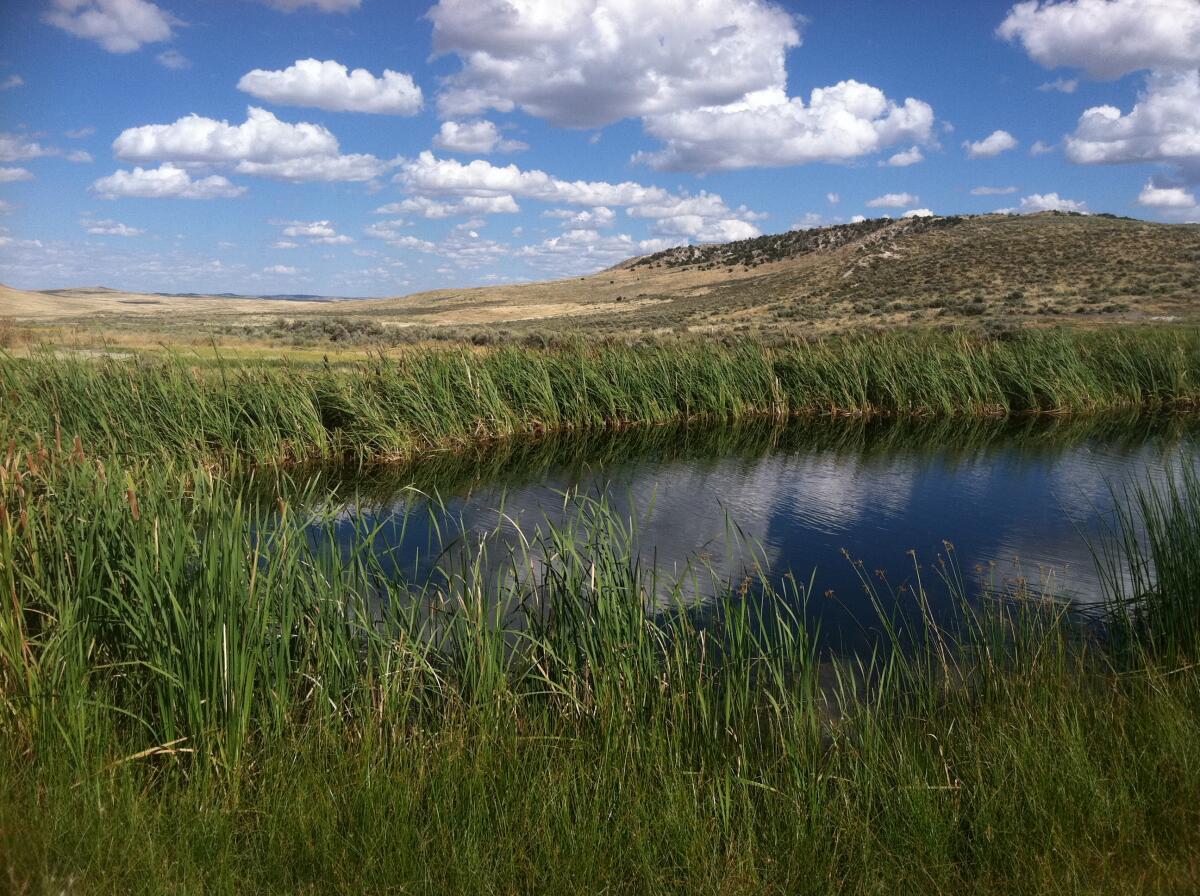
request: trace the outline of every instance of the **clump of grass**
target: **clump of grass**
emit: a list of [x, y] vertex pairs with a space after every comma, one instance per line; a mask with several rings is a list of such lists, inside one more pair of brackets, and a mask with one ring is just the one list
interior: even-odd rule
[[[870, 589], [889, 640], [876, 652], [855, 657], [821, 656], [799, 621], [809, 596], [802, 582], [751, 569], [749, 582], [727, 582], [708, 613], [693, 611], [703, 567], [666, 580], [634, 554], [634, 527], [600, 501], [579, 501], [573, 521], [533, 531], [510, 553], [485, 544], [451, 549], [431, 581], [409, 581], [382, 563], [366, 529], [347, 548], [334, 539], [317, 492], [249, 502], [229, 478], [209, 470], [97, 460], [67, 439], [8, 454], [0, 473], [0, 873], [19, 891], [475, 891], [520, 892], [601, 887], [626, 892], [1092, 891], [1194, 890], [1200, 789], [1200, 680], [1186, 633], [1197, 612], [1195, 529], [1200, 483], [1187, 475], [1133, 504], [1126, 518], [1157, 563], [1150, 573], [1134, 557], [1125, 577], [1141, 576], [1155, 598], [1140, 605], [1136, 664], [1121, 641], [1096, 637], [1061, 607], [1025, 593], [971, 603], [949, 561], [909, 598]], [[958, 625], [939, 628], [927, 611], [932, 588], [949, 588], [963, 606]], [[1127, 614], [1114, 610], [1103, 630], [1116, 633]], [[926, 623], [902, 631], [898, 617]]]
[[1141, 408], [1190, 407], [1200, 401], [1200, 330], [1177, 329], [1116, 332], [1031, 331], [994, 341], [961, 334], [932, 333], [838, 338], [769, 348], [753, 342], [718, 345], [685, 342], [646, 346], [552, 347], [548, 349], [430, 350], [342, 365], [198, 365], [184, 358], [68, 359], [50, 355], [0, 361], [1, 429], [27, 447], [60, 433], [81, 437], [88, 449], [110, 455], [270, 461], [315, 458], [391, 458], [524, 434], [712, 419], [799, 415], [981, 416], [1032, 413], [1083, 413]]

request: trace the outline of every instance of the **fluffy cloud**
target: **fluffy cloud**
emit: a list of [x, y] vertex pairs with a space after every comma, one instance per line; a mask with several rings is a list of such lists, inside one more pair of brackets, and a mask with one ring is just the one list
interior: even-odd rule
[[1009, 132], [1002, 130], [997, 130], [981, 141], [966, 141], [962, 144], [967, 151], [968, 158], [981, 159], [993, 158], [1006, 151], [1013, 149], [1018, 145], [1018, 141]]
[[368, 154], [348, 154], [350, 155], [316, 156], [267, 162], [241, 161], [234, 167], [237, 173], [295, 182], [359, 182], [372, 180], [383, 175], [393, 165]]
[[999, 187], [985, 186], [979, 186], [971, 189], [970, 194], [974, 196], [986, 196], [1009, 195], [1015, 193], [1018, 189], [1014, 186]]
[[874, 153], [897, 143], [921, 143], [929, 141], [935, 117], [931, 106], [912, 97], [898, 105], [873, 86], [851, 80], [812, 90], [807, 104], [799, 97], [788, 98], [782, 89], [763, 90], [732, 104], [683, 110], [655, 115], [645, 120], [646, 131], [666, 143], [661, 151], [641, 154], [638, 158], [657, 168], [675, 170], [729, 170], [754, 166], [787, 166], [819, 161], [842, 161]]
[[396, 178], [409, 192], [431, 195], [455, 194], [462, 196], [493, 197], [506, 195], [530, 198], [549, 203], [588, 206], [625, 206], [665, 199], [670, 195], [665, 190], [631, 182], [611, 183], [561, 180], [539, 170], [523, 170], [512, 164], [502, 167], [477, 159], [465, 164], [453, 159], [439, 159], [426, 150], [416, 159], [405, 162]]
[[29, 180], [33, 178], [33, 174], [26, 169], [19, 167], [0, 167], [0, 183], [5, 183]]
[[915, 195], [907, 193], [889, 193], [866, 202], [866, 206], [874, 208], [902, 208], [906, 206], [914, 205], [919, 201], [919, 197]]
[[303, 122], [293, 124], [282, 121], [268, 111], [255, 107], [248, 107], [246, 122], [236, 125], [192, 114], [169, 124], [146, 125], [125, 130], [114, 140], [113, 149], [118, 157], [133, 161], [164, 161], [174, 163], [233, 164], [238, 173], [294, 181], [366, 181], [381, 176], [391, 164], [368, 154], [341, 155], [337, 138], [324, 126]]
[[919, 208], [906, 211], [902, 216], [902, 218], [934, 217], [934, 213], [929, 208]]
[[57, 150], [45, 147], [35, 141], [20, 134], [0, 132], [0, 162], [12, 162], [29, 160], [35, 158], [58, 154]]
[[142, 235], [145, 230], [128, 226], [124, 224], [110, 219], [96, 220], [86, 219], [80, 222], [88, 234], [97, 235], [106, 235], [128, 237]]
[[377, 239], [397, 248], [410, 249], [426, 253], [433, 252], [436, 248], [433, 243], [401, 232], [401, 228], [407, 227], [409, 222], [402, 220], [390, 220], [367, 225], [364, 229], [364, 234], [370, 238]]
[[529, 148], [526, 143], [513, 140], [505, 140], [494, 123], [486, 119], [466, 122], [447, 121], [442, 123], [439, 133], [433, 139], [434, 145], [448, 151], [472, 154], [487, 154], [493, 152], [514, 152]]
[[96, 41], [104, 49], [113, 53], [127, 53], [135, 51], [145, 44], [169, 40], [172, 36], [172, 25], [177, 23], [174, 17], [147, 0], [52, 0], [51, 7], [45, 14], [45, 21], [78, 37]]
[[1180, 187], [1158, 187], [1149, 181], [1143, 188], [1137, 200], [1138, 204], [1147, 207], [1163, 209], [1193, 209], [1197, 207], [1197, 201], [1195, 195]]
[[556, 218], [561, 220], [566, 229], [587, 229], [596, 230], [612, 226], [616, 219], [616, 213], [607, 207], [600, 206], [595, 208], [576, 211], [568, 209], [552, 209], [543, 213], [544, 217]]
[[126, 197], [141, 198], [168, 198], [201, 199], [230, 198], [245, 193], [245, 188], [231, 183], [223, 176], [217, 174], [193, 180], [186, 170], [170, 164], [165, 164], [156, 169], [145, 169], [136, 166], [132, 171], [119, 170], [94, 182], [90, 189], [102, 198], [113, 199]]
[[281, 121], [268, 111], [249, 106], [246, 123], [235, 125], [193, 114], [169, 124], [154, 124], [131, 128], [122, 132], [112, 144], [114, 153], [120, 158], [132, 161], [204, 162], [209, 163], [248, 161], [265, 163], [304, 157], [337, 155], [339, 147], [335, 136], [323, 126], [303, 122], [294, 124]]
[[1157, 72], [1149, 77], [1146, 88], [1127, 115], [1113, 105], [1088, 108], [1081, 116], [1074, 133], [1066, 138], [1066, 155], [1071, 161], [1082, 164], [1104, 164], [1134, 162], [1172, 162], [1194, 170], [1200, 175], [1200, 70], [1178, 73]]
[[18, 75], [14, 74], [9, 76], [2, 81], [0, 81], [0, 91], [12, 89], [22, 86], [25, 83], [23, 78]]
[[475, 115], [490, 109], [509, 111], [518, 105], [528, 113], [568, 127], [599, 127], [623, 119], [736, 102], [749, 93], [786, 84], [785, 52], [801, 42], [796, 21], [783, 10], [762, 0], [664, 0], [650, 4], [636, 0], [525, 0], [519, 4], [503, 0], [441, 0], [429, 11], [436, 54], [457, 53], [463, 68], [448, 79], [438, 106], [446, 116]]
[[1088, 211], [1086, 202], [1072, 200], [1060, 197], [1056, 191], [1048, 194], [1033, 194], [1020, 199], [1020, 212], [1025, 213], [1034, 213], [1048, 211], [1065, 211], [1085, 213]]
[[310, 58], [298, 61], [284, 70], [268, 70], [256, 69], [242, 76], [237, 85], [238, 89], [264, 100], [278, 104], [319, 108], [330, 111], [346, 111], [381, 114], [414, 115], [423, 107], [423, 94], [410, 75], [385, 69], [381, 78], [360, 67], [352, 71], [337, 61]]
[[321, 220], [309, 222], [299, 221], [288, 222], [281, 233], [286, 237], [306, 239], [309, 243], [323, 245], [342, 245], [352, 243], [353, 239], [348, 236], [338, 233], [329, 220]]
[[1200, 205], [1195, 194], [1182, 187], [1160, 187], [1149, 181], [1143, 188], [1137, 199], [1137, 203], [1141, 206], [1154, 209], [1169, 219], [1193, 223], [1200, 223]]
[[1067, 66], [1078, 68], [1099, 79], [1113, 79], [1140, 69], [1193, 68], [1200, 59], [1200, 4], [1193, 0], [1062, 0], [1055, 2], [1028, 1], [1015, 4], [997, 31], [1004, 39], [1019, 41], [1034, 60], [1048, 68]]
[[719, 195], [702, 191], [694, 196], [670, 196], [633, 205], [626, 210], [631, 218], [654, 220], [654, 232], [661, 236], [683, 236], [699, 242], [725, 242], [759, 236], [761, 232], [751, 221], [764, 217], [743, 206], [731, 211]]
[[[732, 240], [757, 236], [760, 231], [752, 222], [762, 217], [743, 206], [731, 210], [717, 194], [702, 192], [696, 195], [677, 195], [659, 187], [630, 182], [615, 183], [561, 180], [541, 170], [522, 170], [515, 165], [497, 166], [479, 158], [468, 163], [438, 158], [428, 151], [402, 164], [396, 179], [411, 196], [403, 201], [384, 206], [377, 211], [386, 214], [414, 213], [427, 217], [494, 213], [516, 209], [516, 198], [526, 198], [551, 204], [584, 207], [578, 214], [568, 209], [552, 209], [546, 214], [567, 220], [568, 232], [537, 247], [538, 257], [555, 254], [613, 222], [616, 207], [624, 208], [630, 217], [652, 221], [652, 228], [659, 237], [680, 237], [703, 242]], [[367, 234], [398, 245], [400, 220], [370, 226]], [[590, 241], [593, 250], [588, 257], [598, 257], [600, 245], [615, 252], [613, 238], [605, 237], [602, 242]], [[633, 245], [631, 241], [622, 246], [627, 255]], [[672, 245], [686, 240], [674, 239]]]
[[282, 275], [292, 275], [297, 273], [297, 268], [280, 264], [266, 267], [263, 268], [263, 273]]
[[1054, 152], [1056, 146], [1037, 139], [1030, 149], [1030, 155], [1036, 157]]
[[885, 161], [879, 164], [891, 167], [907, 167], [924, 161], [924, 154], [919, 146], [914, 146], [909, 149], [894, 154]]
[[423, 195], [408, 198], [400, 202], [389, 204], [375, 210], [380, 214], [415, 214], [427, 219], [441, 219], [464, 215], [481, 215], [515, 213], [521, 211], [513, 197], [508, 194], [493, 196], [464, 196], [446, 200], [441, 200]]
[[554, 276], [571, 276], [590, 272], [616, 263], [633, 256], [657, 251], [681, 244], [680, 239], [655, 239], [636, 241], [627, 234], [602, 234], [594, 229], [576, 228], [538, 243], [521, 247], [515, 254], [534, 267]]
[[456, 53], [463, 67], [447, 79], [437, 102], [445, 117], [477, 115], [491, 109], [507, 112], [517, 108], [561, 126], [598, 127], [629, 117], [641, 118], [646, 131], [666, 144], [658, 151], [638, 154], [637, 159], [660, 169], [707, 171], [852, 159], [900, 143], [928, 142], [934, 118], [929, 104], [910, 98], [898, 104], [870, 85], [849, 81], [813, 90], [807, 99], [787, 96], [786, 50], [799, 45], [801, 21], [766, 0], [588, 0], [441, 0], [430, 11], [436, 53]]

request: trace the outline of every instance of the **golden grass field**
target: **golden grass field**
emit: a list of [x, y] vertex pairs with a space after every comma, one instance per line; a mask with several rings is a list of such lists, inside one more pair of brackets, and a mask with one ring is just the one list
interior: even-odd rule
[[46, 341], [83, 346], [223, 345], [232, 349], [311, 345], [356, 350], [437, 339], [533, 338], [580, 332], [624, 338], [696, 334], [746, 334], [786, 338], [854, 328], [957, 325], [990, 328], [1070, 322], [1092, 325], [1191, 321], [1200, 309], [1200, 226], [1158, 224], [1124, 218], [1046, 213], [1042, 215], [886, 220], [785, 234], [717, 246], [684, 248], [628, 261], [590, 276], [515, 285], [440, 290], [376, 299], [305, 301], [252, 297], [147, 295], [97, 287], [34, 292], [0, 287], [1, 340], [13, 344]]

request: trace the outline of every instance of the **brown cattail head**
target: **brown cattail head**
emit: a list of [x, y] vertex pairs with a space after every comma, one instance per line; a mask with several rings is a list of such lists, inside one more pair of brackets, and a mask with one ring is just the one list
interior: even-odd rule
[[136, 494], [133, 488], [131, 487], [127, 489], [126, 496], [131, 512], [132, 518], [136, 521], [140, 521], [140, 510]]

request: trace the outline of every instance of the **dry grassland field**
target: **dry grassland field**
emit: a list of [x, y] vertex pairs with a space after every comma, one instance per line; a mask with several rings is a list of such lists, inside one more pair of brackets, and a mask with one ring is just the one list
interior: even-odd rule
[[586, 277], [505, 286], [433, 291], [399, 297], [370, 299], [134, 294], [98, 287], [32, 292], [0, 287], [4, 339], [14, 346], [41, 340], [83, 347], [221, 346], [252, 351], [306, 346], [347, 351], [401, 346], [428, 341], [466, 340], [481, 344], [517, 340], [538, 343], [575, 332], [621, 339], [744, 335], [777, 340], [864, 329], [960, 326], [988, 333], [1044, 325], [1165, 324], [1196, 320], [1200, 309], [1200, 225], [1167, 225], [1111, 216], [1044, 213], [1039, 215], [888, 219], [768, 236], [726, 244], [683, 247], [633, 259]]

